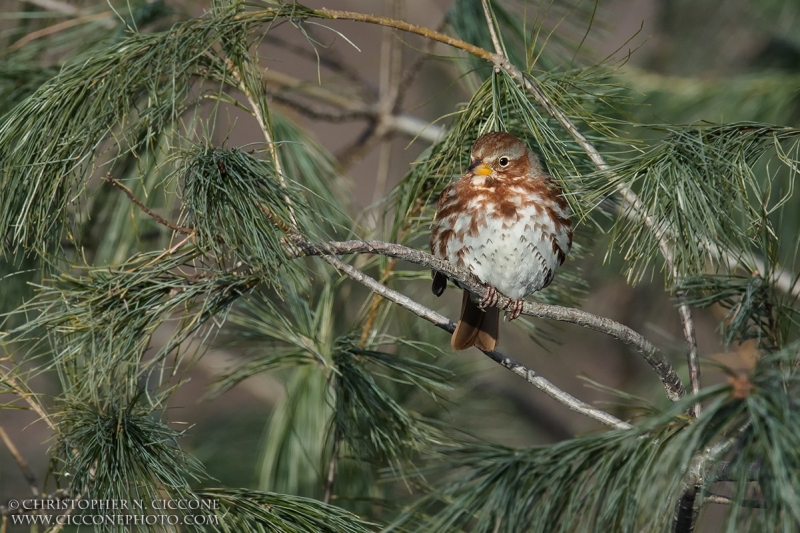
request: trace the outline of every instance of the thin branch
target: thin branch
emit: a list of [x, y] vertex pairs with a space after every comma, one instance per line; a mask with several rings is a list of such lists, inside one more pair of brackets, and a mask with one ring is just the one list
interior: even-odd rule
[[[288, 258], [296, 258], [310, 256], [319, 256], [338, 270], [382, 297], [397, 304], [449, 333], [455, 330], [456, 325], [446, 317], [420, 304], [414, 300], [385, 286], [356, 268], [338, 258], [337, 254], [366, 253], [380, 253], [387, 256], [401, 258], [432, 268], [442, 267], [442, 271], [456, 279], [466, 287], [480, 286], [481, 293], [486, 290], [471, 273], [464, 272], [450, 264], [429, 254], [398, 245], [374, 241], [348, 241], [341, 243], [309, 243], [296, 229], [288, 227], [278, 219], [268, 209], [262, 209], [264, 215], [280, 229], [287, 234], [286, 249]], [[627, 429], [633, 426], [603, 411], [588, 405], [558, 388], [547, 380], [513, 359], [497, 351], [483, 352], [491, 359], [520, 376], [556, 400], [573, 410], [610, 426], [620, 429]], [[553, 308], [558, 306], [543, 306]]]
[[108, 172], [104, 177], [104, 178], [108, 183], [124, 192], [131, 202], [138, 206], [143, 212], [151, 217], [160, 224], [169, 228], [176, 232], [188, 235], [193, 235], [195, 231], [191, 228], [177, 225], [171, 222], [154, 212], [138, 199], [130, 189], [116, 179]]
[[5, 368], [0, 367], [1, 374], [0, 375], [0, 382], [6, 383], [16, 395], [23, 399], [30, 407], [48, 426], [56, 435], [59, 433], [55, 425], [52, 420], [35, 398], [34, 393], [26, 392], [22, 386], [18, 383], [16, 379], [7, 373]]
[[[627, 327], [607, 318], [597, 316], [582, 310], [528, 301], [524, 305], [522, 314], [535, 317], [571, 323], [609, 335], [632, 347], [649, 363], [663, 383], [668, 397], [674, 401], [685, 395], [685, 390], [675, 370], [657, 348], [638, 333]], [[449, 278], [458, 282], [461, 287], [477, 295], [483, 295], [487, 288], [474, 275], [428, 253], [396, 244], [377, 241], [352, 241], [317, 243], [300, 242], [294, 239], [294, 250], [290, 250], [290, 257], [317, 255], [342, 255], [360, 253], [367, 253], [383, 255], [400, 259], [442, 272]], [[504, 308], [512, 303], [512, 299], [499, 294], [497, 307]], [[379, 287], [384, 286], [373, 280]]]
[[495, 53], [501, 56], [505, 56], [502, 45], [498, 37], [489, 5], [488, 0], [482, 0], [482, 5], [488, 28], [495, 51]]
[[403, 21], [374, 15], [347, 11], [334, 10], [323, 8], [315, 11], [316, 15], [322, 18], [337, 20], [348, 20], [362, 22], [391, 27], [422, 36], [426, 38], [447, 44], [488, 61], [493, 61], [495, 55], [479, 47], [454, 37], [420, 26]]
[[704, 498], [704, 503], [711, 503], [725, 505], [740, 505], [744, 507], [757, 508], [762, 508], [766, 507], [766, 502], [762, 500], [750, 499], [746, 499], [739, 501], [735, 501], [726, 496], [710, 494]]
[[0, 425], [0, 440], [2, 440], [16, 461], [26, 481], [27, 481], [34, 496], [39, 496], [39, 491], [36, 479], [27, 462], [11, 440], [4, 428]]
[[348, 97], [330, 90], [271, 69], [264, 69], [262, 73], [262, 79], [266, 82], [268, 87], [273, 86], [282, 89], [289, 89], [290, 94], [301, 94], [341, 109], [340, 113], [333, 113], [312, 109], [308, 110], [302, 109], [303, 104], [286, 96], [275, 90], [268, 90], [269, 94], [274, 98], [285, 103], [300, 112], [316, 118], [315, 113], [321, 118], [329, 116], [332, 121], [356, 120], [365, 118], [383, 122], [384, 127], [390, 131], [395, 131], [411, 137], [419, 138], [428, 142], [435, 142], [442, 138], [445, 131], [445, 127], [405, 114], [391, 113], [385, 114], [379, 106], [366, 104], [362, 101]]
[[[572, 410], [612, 427], [620, 429], [630, 429], [631, 425], [603, 411], [589, 405], [563, 391], [544, 378], [508, 356], [498, 351], [482, 352], [502, 366], [528, 381], [554, 399]], [[328, 255], [322, 255], [323, 259], [355, 281], [359, 282], [372, 291], [379, 294], [384, 298], [395, 303], [450, 333], [454, 332], [456, 324], [446, 317], [420, 304], [408, 297], [381, 284], [377, 281], [354, 267], [334, 256]]]
[[72, 19], [66, 20], [45, 28], [31, 32], [9, 46], [7, 52], [12, 52], [32, 41], [84, 23], [92, 22], [97, 20], [110, 19], [113, 14], [110, 10], [106, 12], [91, 14]]
[[[682, 291], [678, 293], [678, 298], [682, 300], [679, 308], [679, 312], [682, 320], [684, 336], [687, 347], [687, 358], [691, 391], [692, 395], [699, 393], [701, 387], [700, 372], [696, 335], [693, 321], [689, 307], [685, 302], [686, 295]], [[693, 405], [692, 413], [694, 417], [699, 417], [702, 409], [703, 408], [699, 401]]]
[[296, 44], [277, 36], [272, 32], [268, 32], [264, 39], [264, 43], [273, 44], [299, 56], [312, 61], [316, 63], [318, 61], [322, 65], [339, 74], [360, 86], [366, 88], [374, 95], [374, 87], [371, 87], [369, 81], [364, 79], [361, 75], [361, 72], [353, 68], [335, 54], [333, 48], [326, 48], [323, 54], [320, 50]]
[[685, 490], [679, 501], [675, 514], [673, 522], [673, 533], [693, 533], [698, 510], [695, 505], [696, 498], [699, 487], [693, 486]]
[[340, 431], [338, 425], [335, 425], [332, 448], [324, 490], [324, 496], [323, 501], [325, 504], [329, 504], [331, 500], [335, 481], [340, 443]]

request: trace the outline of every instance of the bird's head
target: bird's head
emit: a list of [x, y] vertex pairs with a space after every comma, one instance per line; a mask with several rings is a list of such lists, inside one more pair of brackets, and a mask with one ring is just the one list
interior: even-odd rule
[[536, 177], [542, 175], [542, 169], [538, 159], [525, 143], [513, 135], [505, 132], [492, 132], [481, 136], [474, 144], [471, 151], [471, 161], [468, 170], [473, 176], [483, 176], [501, 180], [511, 178], [516, 179], [529, 176]]

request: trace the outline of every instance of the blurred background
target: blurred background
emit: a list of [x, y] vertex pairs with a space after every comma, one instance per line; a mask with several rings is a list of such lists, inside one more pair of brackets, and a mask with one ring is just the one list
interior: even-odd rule
[[[321, 63], [303, 36], [289, 25], [272, 30], [261, 46], [262, 62], [275, 89], [271, 105], [299, 124], [337, 158], [346, 177], [352, 213], [366, 229], [377, 224], [374, 215], [363, 215], [408, 173], [409, 167], [450, 122], [448, 115], [467, 102], [479, 81], [446, 46], [430, 46], [419, 38], [369, 25], [332, 21], [328, 23], [353, 43], [323, 28], [312, 29]], [[575, 58], [576, 65], [606, 64], [611, 67], [617, 83], [630, 88], [626, 109], [632, 118], [646, 124], [751, 121], [797, 126], [800, 118], [800, 8], [795, 1], [770, 0], [600, 0], [590, 30]], [[249, 352], [222, 336], [185, 374], [187, 381], [174, 395], [166, 417], [186, 433], [181, 445], [205, 465], [210, 475], [226, 486], [264, 487], [262, 464], [269, 422], [276, 406], [286, 398], [282, 379], [263, 374], [250, 378], [212, 401], [206, 398], [209, 384]], [[550, 443], [599, 429], [597, 424], [559, 404], [475, 351], [443, 354], [463, 378], [450, 395], [442, 420], [480, 438], [515, 446]], [[666, 402], [659, 381], [641, 358], [614, 339], [571, 325], [538, 323], [555, 341], [534, 342], [525, 328], [503, 323], [501, 349], [571, 394], [624, 417], [620, 399], [600, 385], [659, 403]], [[683, 335], [675, 303], [665, 291], [659, 272], [635, 285], [628, 284], [618, 257], [604, 259], [607, 241], [580, 242], [587, 252], [578, 265], [587, 287], [580, 304], [583, 309], [616, 320], [645, 335], [668, 355], [687, 384]], [[6, 60], [0, 114], [6, 112], [37, 79], [8, 67], [28, 47], [37, 46], [39, 65], [56, 67], [69, 47], [67, 33], [86, 24], [115, 25], [106, 2], [0, 0], [0, 61]], [[341, 0], [306, 2], [311, 7], [325, 7], [383, 15], [446, 31], [448, 18], [469, 2], [414, 0]], [[725, 350], [717, 328], [726, 311], [714, 307], [694, 312], [705, 386], [727, 378], [715, 365], [747, 370], [753, 363], [754, 348], [746, 344]], [[0, 425], [13, 440], [39, 480], [46, 475], [51, 434], [46, 426], [25, 410], [0, 409]], [[555, 4], [541, 16], [546, 26], [565, 39], [580, 43], [595, 5]], [[216, 127], [213, 138], [219, 145], [244, 146], [262, 139], [253, 117], [229, 108]], [[209, 8], [204, 2], [166, 0], [144, 4], [157, 12], [139, 31], [156, 31]], [[0, 503], [30, 491], [6, 445], [0, 445]], [[461, 295], [451, 288], [439, 301], [429, 296], [426, 281], [401, 284], [404, 291], [455, 319]], [[14, 308], [33, 293], [24, 275], [0, 279], [3, 312]], [[41, 394], [57, 393], [58, 385], [41, 376], [30, 385]], [[389, 126], [376, 119], [388, 104], [395, 106], [397, 121]], [[428, 332], [433, 341], [450, 350], [446, 333]], [[106, 260], [128, 257], [133, 249], [115, 249]], [[783, 226], [788, 235], [795, 235], [798, 221], [786, 220]], [[538, 2], [512, 2], [532, 11], [542, 9]], [[401, 85], [411, 70], [419, 71], [407, 87]], [[153, 344], [167, 340], [168, 332], [157, 332]], [[110, 1], [110, 5], [124, 9], [125, 2]], [[392, 96], [402, 86], [402, 98]]]

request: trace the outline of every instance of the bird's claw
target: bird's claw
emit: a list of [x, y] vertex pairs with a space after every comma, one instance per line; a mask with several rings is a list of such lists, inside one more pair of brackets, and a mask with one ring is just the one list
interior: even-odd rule
[[508, 322], [512, 321], [516, 319], [521, 315], [525, 301], [522, 299], [511, 301], [505, 308], [509, 313], [507, 317]]
[[488, 286], [484, 295], [478, 302], [478, 307], [483, 310], [488, 308], [493, 307], [497, 304], [498, 300], [498, 296], [497, 289], [491, 286]]

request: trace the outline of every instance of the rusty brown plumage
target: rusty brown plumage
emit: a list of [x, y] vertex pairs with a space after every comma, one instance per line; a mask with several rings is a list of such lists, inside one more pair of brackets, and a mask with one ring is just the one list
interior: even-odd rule
[[[431, 233], [430, 247], [433, 254], [471, 271], [491, 288], [483, 300], [475, 303], [465, 292], [459, 323], [451, 339], [451, 346], [457, 350], [475, 346], [485, 350], [494, 350], [499, 338], [499, 309], [492, 307], [493, 296], [497, 291], [515, 300], [508, 310], [510, 320], [517, 318], [521, 311], [524, 296], [544, 288], [552, 281], [556, 268], [564, 262], [572, 244], [572, 227], [568, 204], [557, 184], [542, 168], [535, 154], [520, 140], [508, 133], [494, 132], [481, 136], [472, 147], [470, 166], [466, 174], [446, 187], [440, 196]], [[435, 274], [432, 291], [439, 296], [444, 290], [447, 281], [443, 275]]]

